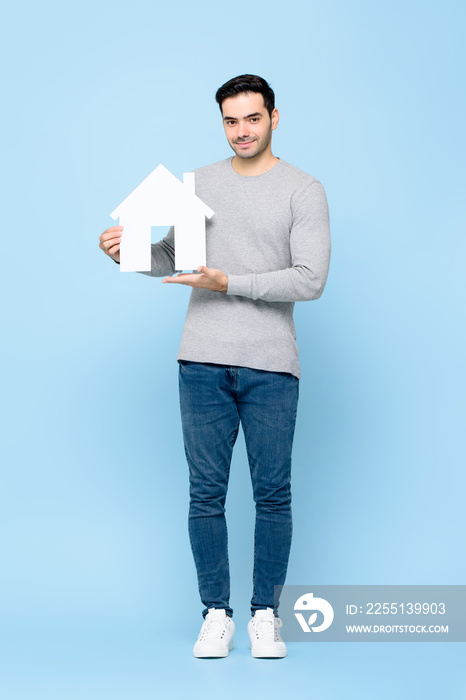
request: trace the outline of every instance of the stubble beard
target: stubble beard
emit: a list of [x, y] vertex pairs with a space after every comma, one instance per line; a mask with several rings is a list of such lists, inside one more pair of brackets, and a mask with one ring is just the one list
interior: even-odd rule
[[255, 141], [260, 145], [257, 151], [253, 153], [250, 153], [243, 151], [239, 148], [237, 148], [237, 144], [231, 144], [231, 145], [237, 157], [244, 159], [250, 159], [255, 157], [261, 154], [269, 145], [271, 141], [272, 131], [271, 126], [268, 133], [264, 138], [265, 140], [261, 146], [260, 141]]

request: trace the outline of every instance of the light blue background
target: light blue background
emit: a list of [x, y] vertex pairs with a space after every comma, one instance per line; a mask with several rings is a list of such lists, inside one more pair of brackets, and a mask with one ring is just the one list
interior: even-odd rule
[[176, 174], [231, 156], [213, 94], [225, 80], [244, 72], [263, 74], [275, 90], [282, 121], [274, 135], [274, 153], [321, 180], [329, 202], [333, 250], [327, 288], [319, 301], [297, 304], [295, 314], [302, 369], [301, 399], [294, 454], [294, 538], [287, 582], [295, 584], [456, 584], [465, 583], [464, 448], [464, 209], [465, 185], [464, 12], [460, 2], [372, 2], [216, 3], [85, 2], [75, 3], [23, 3], [2, 13], [2, 189], [3, 463], [1, 484], [0, 689], [5, 699], [109, 700], [188, 697], [221, 698], [255, 697], [259, 692], [326, 699], [465, 698], [464, 644], [289, 644], [289, 658], [275, 662], [251, 659], [246, 629], [251, 591], [254, 510], [244, 444], [238, 440], [227, 503], [236, 647], [228, 659], [205, 662], [191, 656], [202, 618], [187, 530], [188, 486], [178, 411], [176, 356], [190, 290], [140, 275], [122, 273], [98, 248], [98, 235], [113, 223], [108, 214], [160, 162]]

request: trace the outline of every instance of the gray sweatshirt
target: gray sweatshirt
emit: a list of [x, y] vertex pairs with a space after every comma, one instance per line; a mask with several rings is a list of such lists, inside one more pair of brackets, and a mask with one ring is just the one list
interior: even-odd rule
[[[239, 175], [232, 166], [232, 157], [195, 170], [195, 192], [216, 214], [206, 222], [206, 265], [221, 270], [228, 276], [228, 293], [192, 288], [184, 329], [177, 359], [199, 362], [244, 366], [257, 369], [290, 373], [300, 378], [300, 371], [293, 315], [294, 302], [317, 299], [321, 296], [327, 279], [330, 256], [329, 214], [324, 188], [318, 180], [281, 159], [272, 169], [260, 175], [251, 177]], [[151, 271], [141, 273], [158, 277], [174, 274], [174, 231], [173, 226], [165, 238], [151, 246]]]

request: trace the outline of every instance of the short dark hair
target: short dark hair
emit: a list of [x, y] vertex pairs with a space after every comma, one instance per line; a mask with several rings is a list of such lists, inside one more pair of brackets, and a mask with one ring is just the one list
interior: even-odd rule
[[223, 114], [222, 107], [222, 103], [226, 98], [235, 96], [242, 93], [251, 93], [249, 92], [259, 93], [263, 95], [264, 104], [268, 112], [270, 117], [275, 106], [275, 96], [274, 92], [266, 80], [256, 75], [244, 74], [231, 79], [221, 86], [216, 93], [215, 98], [220, 108], [221, 113]]

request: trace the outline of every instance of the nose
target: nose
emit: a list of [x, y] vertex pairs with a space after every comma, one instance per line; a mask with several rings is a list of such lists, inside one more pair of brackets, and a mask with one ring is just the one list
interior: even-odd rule
[[246, 122], [241, 123], [240, 121], [238, 129], [238, 137], [239, 139], [243, 139], [247, 138], [250, 134], [249, 124]]

